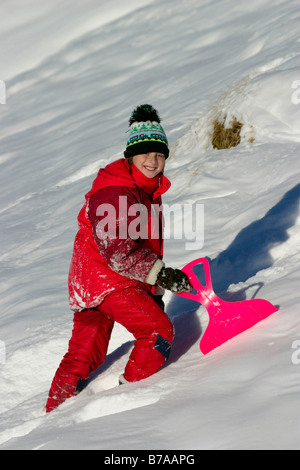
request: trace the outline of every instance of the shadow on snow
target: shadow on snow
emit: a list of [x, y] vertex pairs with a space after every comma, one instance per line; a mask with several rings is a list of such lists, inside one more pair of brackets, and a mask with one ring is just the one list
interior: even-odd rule
[[[263, 286], [264, 282], [258, 282], [233, 293], [227, 292], [230, 285], [246, 281], [262, 270], [273, 266], [273, 260], [269, 251], [277, 245], [286, 242], [289, 237], [288, 230], [294, 225], [299, 214], [300, 184], [298, 184], [287, 192], [279, 202], [267, 212], [265, 216], [243, 228], [230, 245], [213, 260], [209, 259], [212, 281], [214, 290], [221, 299], [228, 301], [241, 301], [247, 298], [246, 294], [248, 289], [256, 288], [252, 298], [256, 297], [259, 291]], [[167, 313], [175, 325], [176, 333], [173, 345], [172, 361], [176, 360], [200, 339], [202, 332], [196, 312], [199, 307], [199, 303], [173, 295], [172, 301], [168, 304]], [[190, 329], [186, 324], [189, 316]], [[196, 272], [201, 282], [200, 275]], [[181, 332], [184, 326], [184, 333]]]

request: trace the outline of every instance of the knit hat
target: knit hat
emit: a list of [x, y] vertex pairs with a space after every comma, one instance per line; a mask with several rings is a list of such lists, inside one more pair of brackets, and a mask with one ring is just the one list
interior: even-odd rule
[[124, 153], [125, 158], [133, 157], [135, 155], [151, 152], [158, 152], [164, 154], [166, 159], [169, 156], [168, 141], [165, 133], [160, 123], [161, 121], [157, 111], [150, 105], [144, 104], [134, 109], [129, 120], [130, 133]]

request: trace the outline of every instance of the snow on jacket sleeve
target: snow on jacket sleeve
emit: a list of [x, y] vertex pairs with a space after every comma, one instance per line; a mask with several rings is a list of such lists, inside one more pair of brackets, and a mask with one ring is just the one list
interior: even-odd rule
[[[130, 226], [136, 227], [138, 232], [145, 234], [145, 230], [148, 232], [149, 215], [147, 209], [141, 218], [143, 227], [141, 226], [137, 227], [137, 212], [128, 210], [133, 205], [139, 204], [140, 201], [135, 196], [135, 190], [125, 187], [108, 187], [100, 190], [93, 194], [89, 200], [88, 209], [88, 217], [92, 227], [93, 235], [101, 255], [112, 270], [123, 276], [153, 285], [156, 283], [157, 275], [164, 265], [157, 255], [151, 249], [151, 240], [137, 235], [137, 233], [130, 233]], [[119, 204], [120, 201], [119, 196], [123, 196], [121, 207]]]

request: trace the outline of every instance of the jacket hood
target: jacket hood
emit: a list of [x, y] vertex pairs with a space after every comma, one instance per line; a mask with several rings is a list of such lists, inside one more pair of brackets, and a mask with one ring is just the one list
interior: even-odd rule
[[152, 195], [153, 199], [154, 200], [166, 192], [170, 188], [171, 184], [169, 180], [162, 174], [161, 174], [154, 178], [148, 178], [133, 165], [132, 166], [132, 173], [129, 172], [129, 162], [125, 159], [121, 159], [109, 164], [104, 168], [99, 170], [98, 174], [89, 193], [85, 196], [87, 200], [96, 192], [107, 187], [122, 186], [133, 188], [137, 187]]

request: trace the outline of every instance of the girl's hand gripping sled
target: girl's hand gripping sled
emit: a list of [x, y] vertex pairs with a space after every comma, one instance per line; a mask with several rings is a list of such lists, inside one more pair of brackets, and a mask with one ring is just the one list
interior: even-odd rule
[[[182, 293], [177, 295], [199, 302], [206, 308], [209, 316], [209, 323], [203, 336], [200, 342], [200, 349], [203, 354], [207, 354], [211, 351], [269, 316], [278, 310], [276, 307], [266, 300], [256, 299], [234, 302], [230, 302], [224, 301], [217, 297], [213, 290], [210, 272], [209, 263], [206, 258], [201, 258], [193, 261], [186, 265], [182, 270], [189, 278], [191, 284], [197, 292], [195, 293]], [[201, 263], [204, 265], [204, 270], [206, 282], [205, 286], [202, 285], [193, 271], [193, 267]]]

